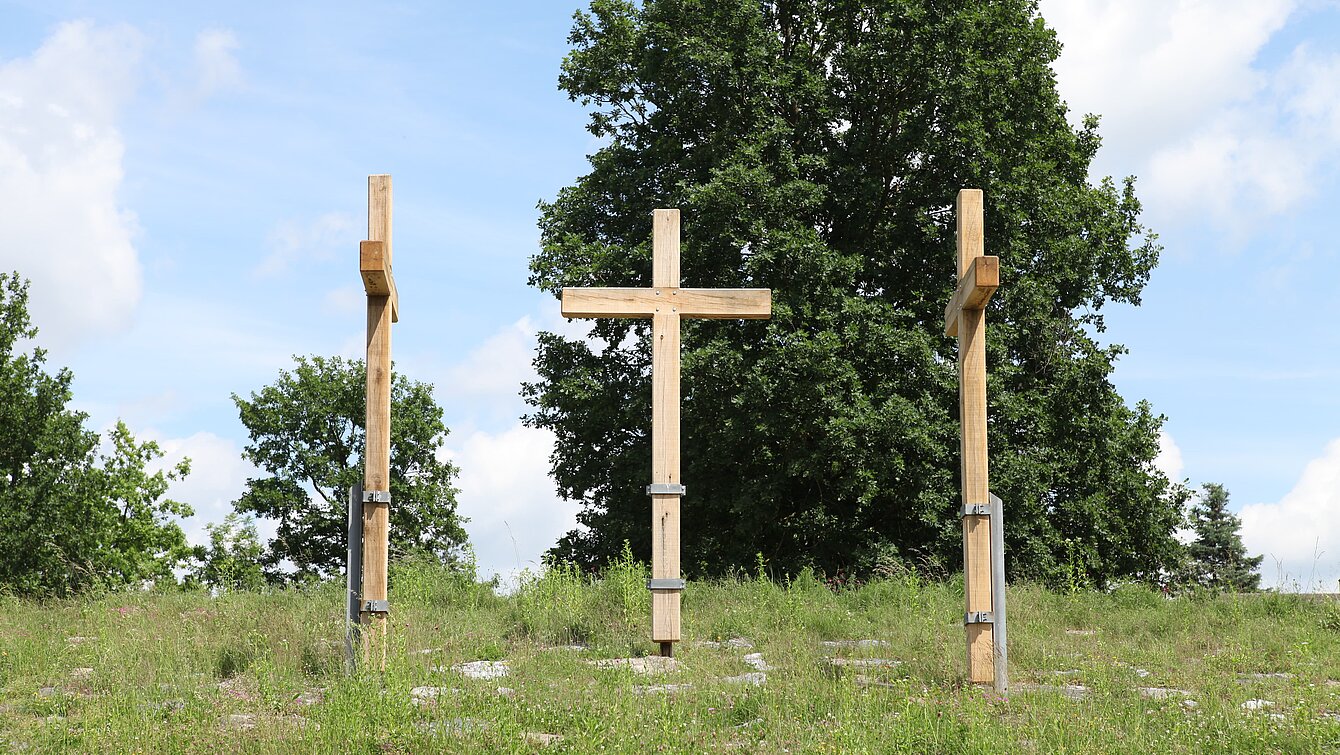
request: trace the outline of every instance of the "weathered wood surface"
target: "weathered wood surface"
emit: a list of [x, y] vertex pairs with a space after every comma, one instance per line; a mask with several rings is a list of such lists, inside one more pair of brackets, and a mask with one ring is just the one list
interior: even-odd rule
[[[652, 484], [680, 485], [680, 319], [686, 317], [716, 319], [767, 319], [772, 311], [770, 289], [680, 289], [680, 218], [678, 209], [656, 209], [653, 214], [653, 279], [651, 288], [565, 288], [562, 293], [562, 312], [565, 317], [624, 317], [652, 319], [653, 388], [652, 393]], [[680, 495], [652, 494], [652, 579], [678, 579], [680, 575]], [[652, 639], [667, 648], [681, 639], [681, 594], [678, 590], [652, 589]]]
[[[946, 311], [946, 332], [953, 321], [959, 342], [958, 364], [960, 381], [961, 458], [961, 500], [964, 505], [989, 503], [985, 343], [985, 304], [998, 285], [998, 262], [984, 256], [984, 229], [982, 190], [966, 189], [959, 192], [956, 204], [959, 285], [952, 304], [957, 303], [957, 312]], [[985, 516], [964, 516], [963, 523], [965, 586], [965, 612], [991, 612], [993, 607], [991, 573], [991, 519]], [[966, 633], [969, 681], [976, 683], [994, 682], [994, 661], [993, 626], [987, 622], [966, 624]]]
[[[370, 267], [385, 277], [385, 293], [367, 292], [366, 427], [364, 461], [364, 491], [390, 491], [391, 328], [396, 306], [395, 285], [391, 270], [392, 254], [391, 231], [392, 209], [391, 177], [387, 175], [369, 176], [369, 240], [360, 245], [360, 270], [367, 286], [369, 280], [366, 270]], [[363, 600], [386, 600], [389, 551], [389, 502], [366, 502], [364, 506], [363, 533]], [[362, 611], [365, 662], [377, 661], [379, 668], [385, 668], [388, 624], [386, 614]]]

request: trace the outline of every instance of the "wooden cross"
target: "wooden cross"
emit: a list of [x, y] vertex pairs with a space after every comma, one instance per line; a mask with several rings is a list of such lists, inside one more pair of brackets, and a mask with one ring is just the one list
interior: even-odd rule
[[398, 297], [392, 272], [392, 188], [390, 175], [369, 176], [368, 197], [368, 240], [360, 242], [360, 270], [367, 297], [366, 414], [363, 520], [363, 571], [360, 622], [364, 627], [364, 660], [370, 662], [378, 645], [381, 668], [385, 669], [388, 603], [387, 586], [390, 486], [391, 332], [391, 324], [398, 321]]
[[989, 506], [985, 344], [985, 306], [999, 285], [999, 257], [984, 255], [983, 195], [981, 189], [964, 189], [959, 192], [956, 203], [958, 266], [959, 280], [956, 291], [945, 311], [945, 336], [958, 336], [959, 347], [958, 364], [960, 387], [961, 451], [961, 483], [965, 586], [965, 618], [969, 680], [974, 683], [991, 683], [995, 681], [994, 624], [982, 620], [993, 612], [991, 540], [992, 522], [990, 516], [970, 513], [987, 509], [971, 507]]
[[735, 319], [768, 319], [771, 313], [771, 289], [702, 289], [680, 288], [680, 221], [678, 209], [656, 209], [653, 214], [653, 279], [651, 288], [565, 288], [562, 292], [562, 315], [571, 318], [627, 317], [652, 319], [653, 384], [652, 397], [652, 484], [646, 489], [652, 500], [652, 580], [647, 584], [652, 593], [652, 640], [661, 644], [661, 655], [671, 655], [680, 635], [680, 596], [683, 586], [679, 568], [680, 498], [685, 492], [680, 476], [680, 318]]

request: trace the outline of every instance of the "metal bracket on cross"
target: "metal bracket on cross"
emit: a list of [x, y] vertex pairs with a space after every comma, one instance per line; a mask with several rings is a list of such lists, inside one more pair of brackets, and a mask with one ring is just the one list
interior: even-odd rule
[[389, 491], [375, 490], [365, 490], [363, 493], [363, 502], [368, 503], [384, 503], [389, 504], [391, 501], [391, 495]]
[[684, 591], [686, 583], [684, 579], [680, 578], [663, 578], [661, 579], [649, 579], [647, 582], [647, 589], [654, 591]]
[[646, 491], [648, 495], [677, 495], [682, 497], [686, 494], [686, 490], [685, 486], [681, 484], [661, 483], [647, 485]]
[[363, 603], [363, 610], [370, 613], [389, 613], [389, 600], [381, 599], [379, 600], [365, 600]]

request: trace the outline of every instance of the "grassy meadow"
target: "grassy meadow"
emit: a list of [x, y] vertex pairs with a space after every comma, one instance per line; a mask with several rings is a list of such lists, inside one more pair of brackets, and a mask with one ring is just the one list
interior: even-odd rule
[[[676, 669], [601, 668], [593, 661], [653, 655], [643, 568], [626, 562], [595, 581], [561, 569], [531, 577], [507, 597], [460, 575], [416, 563], [393, 566], [392, 630], [387, 671], [345, 674], [342, 584], [251, 594], [137, 592], [42, 604], [0, 597], [0, 752], [257, 753], [607, 752], [984, 753], [1340, 752], [1340, 603], [1277, 594], [1167, 598], [1140, 586], [1065, 595], [1022, 584], [1009, 589], [1012, 693], [1006, 698], [963, 683], [962, 585], [907, 576], [836, 591], [809, 577], [782, 583], [746, 578], [690, 584], [684, 596], [684, 641], [675, 650]], [[502, 677], [468, 678], [460, 664], [475, 664]]]

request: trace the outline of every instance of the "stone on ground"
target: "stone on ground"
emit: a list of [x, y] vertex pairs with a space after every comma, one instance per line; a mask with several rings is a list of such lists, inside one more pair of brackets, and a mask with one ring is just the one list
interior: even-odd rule
[[753, 649], [753, 644], [749, 639], [738, 637], [734, 637], [723, 641], [713, 641], [709, 640], [697, 641], [692, 644], [696, 647], [719, 649], [723, 648], [730, 649]]
[[547, 747], [561, 743], [564, 738], [562, 735], [534, 732], [523, 732], [520, 736], [521, 740], [526, 743]]
[[1037, 692], [1058, 694], [1068, 699], [1075, 700], [1084, 700], [1088, 695], [1090, 690], [1085, 686], [1076, 684], [1062, 685], [1037, 684], [1025, 682], [1011, 683], [1011, 691], [1016, 692], [1030, 693]]
[[834, 667], [843, 668], [857, 668], [861, 669], [882, 668], [896, 668], [902, 665], [902, 661], [893, 659], [873, 658], [838, 658], [836, 657], [827, 659], [829, 664]]
[[482, 661], [482, 660], [453, 665], [452, 670], [468, 678], [477, 679], [492, 679], [506, 677], [509, 673], [508, 662], [504, 660], [500, 661]]
[[765, 672], [775, 669], [764, 660], [761, 653], [751, 653], [744, 656], [743, 660], [745, 664], [758, 671]]
[[885, 647], [891, 646], [889, 642], [883, 640], [869, 639], [863, 639], [861, 640], [846, 640], [822, 641], [820, 645], [830, 648], [862, 648]]
[[1142, 698], [1149, 699], [1166, 699], [1174, 697], [1189, 697], [1192, 693], [1188, 690], [1173, 688], [1151, 687], [1138, 687], [1137, 691]]
[[756, 686], [761, 686], [767, 681], [767, 674], [760, 672], [749, 672], [736, 676], [724, 677], [721, 681], [735, 684], [748, 684]]
[[668, 673], [678, 671], [680, 666], [677, 660], [671, 657], [655, 656], [648, 656], [637, 658], [627, 658], [592, 660], [587, 663], [598, 668], [627, 668], [638, 674], [653, 674]]
[[256, 716], [252, 714], [232, 714], [224, 717], [221, 721], [221, 726], [224, 728], [241, 731], [246, 731], [256, 728], [257, 724]]

